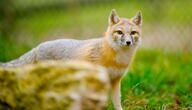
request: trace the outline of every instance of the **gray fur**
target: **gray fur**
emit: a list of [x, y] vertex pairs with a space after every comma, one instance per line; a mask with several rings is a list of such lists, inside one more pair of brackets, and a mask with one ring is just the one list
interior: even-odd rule
[[[74, 59], [78, 59], [78, 57], [81, 53], [80, 52], [80, 48], [81, 50], [83, 46], [89, 44], [94, 44], [100, 41], [102, 40], [100, 39], [95, 39], [83, 40], [65, 39], [57, 39], [59, 40], [49, 41], [42, 43], [17, 59], [11, 61], [6, 63], [0, 63], [0, 66], [5, 67], [16, 67], [21, 66], [27, 64], [35, 63], [40, 61], [49, 60], [63, 60]], [[94, 41], [95, 43], [93, 43]]]

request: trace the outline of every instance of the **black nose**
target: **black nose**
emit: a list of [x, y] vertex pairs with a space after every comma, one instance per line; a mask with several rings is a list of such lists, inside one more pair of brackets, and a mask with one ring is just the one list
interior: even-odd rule
[[131, 41], [126, 41], [126, 44], [129, 45], [131, 44]]

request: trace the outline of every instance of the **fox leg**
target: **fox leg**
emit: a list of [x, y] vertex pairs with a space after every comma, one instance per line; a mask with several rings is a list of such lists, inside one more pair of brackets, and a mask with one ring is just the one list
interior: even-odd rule
[[123, 110], [121, 104], [121, 88], [120, 90], [121, 87], [120, 86], [121, 78], [119, 78], [115, 80], [112, 82], [112, 99], [115, 109], [116, 110]]

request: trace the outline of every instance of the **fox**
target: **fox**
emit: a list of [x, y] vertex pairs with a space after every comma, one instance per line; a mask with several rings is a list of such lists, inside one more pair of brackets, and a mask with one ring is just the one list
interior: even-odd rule
[[128, 71], [129, 66], [135, 54], [137, 49], [141, 42], [142, 26], [142, 18], [141, 11], [138, 11], [134, 17], [128, 18], [123, 18], [118, 15], [115, 9], [112, 9], [108, 18], [108, 26], [105, 32], [103, 37], [96, 38], [84, 40], [68, 39], [61, 39], [50, 41], [44, 42], [39, 45], [23, 55], [17, 59], [7, 62], [1, 64], [2, 67], [17, 67], [28, 64], [32, 64], [47, 60], [60, 60], [64, 61], [71, 60], [81, 60], [90, 62], [105, 67], [110, 77], [112, 100], [114, 106], [116, 110], [123, 110], [121, 103], [121, 92], [120, 83], [122, 78]]

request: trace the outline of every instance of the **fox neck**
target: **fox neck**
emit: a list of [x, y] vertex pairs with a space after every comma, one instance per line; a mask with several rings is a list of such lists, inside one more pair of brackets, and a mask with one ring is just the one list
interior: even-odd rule
[[114, 47], [114, 46], [110, 41], [108, 38], [110, 36], [105, 36], [102, 41], [103, 41], [102, 45], [102, 51], [104, 51], [100, 53], [102, 53], [101, 61], [100, 64], [101, 64], [105, 67], [106, 67], [107, 70], [110, 74], [110, 78], [113, 80], [117, 78], [121, 78], [124, 74], [125, 73], [128, 71], [128, 68], [133, 58], [134, 52], [135, 54], [136, 47], [134, 47], [126, 49], [121, 49], [120, 51], [120, 48]]

